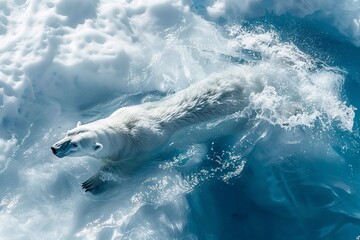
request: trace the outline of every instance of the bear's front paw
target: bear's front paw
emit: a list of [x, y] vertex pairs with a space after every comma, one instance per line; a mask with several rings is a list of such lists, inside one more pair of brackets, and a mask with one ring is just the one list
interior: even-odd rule
[[89, 191], [93, 193], [97, 191], [99, 188], [101, 181], [99, 178], [99, 174], [97, 174], [93, 176], [89, 178], [89, 179], [82, 183], [82, 188], [87, 192]]

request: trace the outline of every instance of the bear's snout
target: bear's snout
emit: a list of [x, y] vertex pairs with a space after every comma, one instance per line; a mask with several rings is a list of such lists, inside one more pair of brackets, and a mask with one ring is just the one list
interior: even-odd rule
[[54, 155], [60, 158], [64, 157], [64, 156], [68, 155], [68, 154], [70, 150], [70, 140], [61, 140], [50, 147], [51, 150]]
[[56, 155], [57, 151], [57, 149], [56, 148], [52, 146], [51, 148], [52, 152], [52, 153]]

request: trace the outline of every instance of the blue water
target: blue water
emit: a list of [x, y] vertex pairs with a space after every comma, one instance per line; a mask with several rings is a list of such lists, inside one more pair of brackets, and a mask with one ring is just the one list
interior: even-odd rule
[[[101, 58], [76, 67], [58, 64], [53, 59], [37, 68], [24, 68], [25, 76], [30, 79], [32, 90], [18, 97], [36, 114], [19, 113], [27, 121], [15, 120], [4, 113], [1, 137], [5, 139], [18, 138], [14, 149], [1, 164], [0, 173], [1, 190], [0, 197], [0, 239], [72, 239], [255, 239], [334, 240], [357, 239], [360, 235], [360, 139], [358, 110], [360, 106], [360, 49], [352, 37], [335, 27], [335, 20], [320, 10], [302, 17], [292, 12], [277, 15], [271, 11], [261, 14], [239, 15], [235, 9], [216, 19], [207, 13], [206, 8], [212, 1], [189, 2], [189, 11], [212, 26], [207, 37], [200, 34], [201, 42], [190, 34], [197, 22], [186, 19], [163, 31], [153, 30], [159, 38], [166, 39], [168, 45], [158, 47], [154, 39], [147, 47], [160, 55], [149, 62], [138, 56], [130, 61], [133, 66], [125, 71], [127, 84], [111, 83], [112, 71], [101, 80], [88, 83], [84, 79], [100, 76], [82, 70], [101, 65]], [[208, 75], [234, 66], [247, 68], [250, 75], [266, 78], [267, 87], [263, 94], [251, 96], [250, 106], [240, 113], [185, 128], [176, 133], [167, 145], [154, 155], [153, 159], [131, 177], [120, 176], [116, 170], [109, 171], [106, 182], [98, 194], [83, 193], [80, 184], [97, 171], [101, 164], [90, 158], [60, 160], [51, 155], [50, 146], [78, 121], [89, 122], [106, 116], [120, 107], [158, 100]], [[87, 91], [90, 96], [69, 90]], [[192, 78], [186, 75], [186, 67], [190, 68]], [[215, 46], [222, 39], [225, 46]], [[115, 72], [116, 80], [123, 73]], [[28, 102], [26, 96], [35, 96]], [[61, 85], [65, 90], [53, 88]]]
[[[359, 223], [359, 137], [358, 133], [359, 117], [356, 113], [354, 120], [354, 129], [351, 133], [342, 131], [333, 126], [325, 132], [316, 127], [309, 129], [301, 127], [285, 131], [276, 126], [262, 125], [256, 131], [267, 132], [266, 136], [253, 144], [244, 156], [246, 160], [246, 165], [240, 177], [229, 184], [215, 180], [202, 187], [200, 191], [189, 194], [190, 201], [199, 216], [198, 223], [203, 223], [209, 227], [201, 228], [203, 239], [210, 238], [206, 233], [212, 232], [217, 239], [356, 239], [360, 232]], [[359, 93], [360, 49], [349, 43], [329, 26], [323, 26], [317, 21], [310, 18], [299, 18], [288, 15], [280, 16], [269, 14], [263, 17], [246, 22], [245, 26], [250, 29], [259, 24], [266, 28], [273, 29], [280, 34], [282, 41], [291, 41], [302, 51], [331, 65], [336, 66], [346, 71], [346, 76], [341, 95], [348, 103], [359, 109], [360, 102]], [[288, 143], [283, 141], [284, 135], [290, 135], [291, 140], [295, 138], [296, 143]], [[223, 149], [223, 141], [220, 141], [218, 148]]]
[[[223, 142], [230, 141], [234, 152], [239, 151], [246, 160], [246, 164], [240, 176], [228, 184], [218, 179], [210, 181], [187, 196], [193, 209], [198, 217], [195, 221], [201, 239], [262, 239], [355, 239], [360, 233], [359, 190], [359, 116], [356, 111], [353, 132], [345, 132], [333, 126], [325, 131], [317, 127], [309, 128], [299, 127], [287, 130], [264, 123], [252, 129], [249, 138], [256, 138], [261, 133], [266, 132], [266, 137], [254, 142], [245, 151], [237, 146], [237, 141], [243, 136], [233, 136], [214, 142], [218, 152], [228, 146]], [[332, 28], [310, 18], [298, 18], [290, 15], [276, 16], [268, 13], [268, 15], [241, 23], [249, 29], [259, 25], [267, 29], [275, 30], [283, 41], [291, 41], [302, 51], [331, 65], [346, 71], [344, 85], [340, 96], [353, 106], [359, 109], [360, 75], [360, 49], [352, 45]]]

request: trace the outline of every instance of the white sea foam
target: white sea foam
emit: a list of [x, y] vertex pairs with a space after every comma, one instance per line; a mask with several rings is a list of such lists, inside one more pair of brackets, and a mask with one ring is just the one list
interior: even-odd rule
[[[245, 54], [243, 57], [254, 64], [250, 67], [246, 66], [249, 78], [261, 79], [265, 82], [266, 86], [262, 92], [250, 96], [250, 108], [257, 112], [257, 117], [266, 119], [272, 123], [292, 127], [300, 125], [312, 127], [316, 121], [320, 121], [326, 129], [333, 123], [339, 124], [341, 128], [352, 131], [355, 112], [353, 106], [347, 106], [346, 101], [342, 101], [340, 94], [345, 72], [339, 69], [328, 66], [319, 60], [315, 59], [299, 50], [294, 44], [280, 41], [276, 33], [271, 31], [266, 31], [260, 28], [250, 31], [235, 26], [228, 29], [229, 34], [232, 38], [229, 44], [234, 48], [234, 52], [241, 52]], [[256, 59], [251, 58], [256, 55]]]

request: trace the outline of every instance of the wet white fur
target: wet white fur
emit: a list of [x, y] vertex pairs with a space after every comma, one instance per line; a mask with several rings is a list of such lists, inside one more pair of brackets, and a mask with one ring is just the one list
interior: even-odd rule
[[134, 158], [140, 154], [148, 152], [163, 146], [174, 132], [183, 127], [212, 119], [241, 110], [248, 105], [248, 101], [249, 95], [262, 89], [261, 83], [248, 80], [244, 71], [234, 69], [224, 73], [213, 75], [208, 78], [194, 84], [189, 87], [159, 101], [121, 108], [116, 111], [108, 117], [83, 125], [81, 125], [69, 131], [66, 138], [80, 142], [82, 135], [87, 136], [92, 135], [92, 144], [96, 143], [103, 147], [98, 151], [83, 152], [79, 155], [88, 155], [102, 160], [115, 162], [128, 160]]

